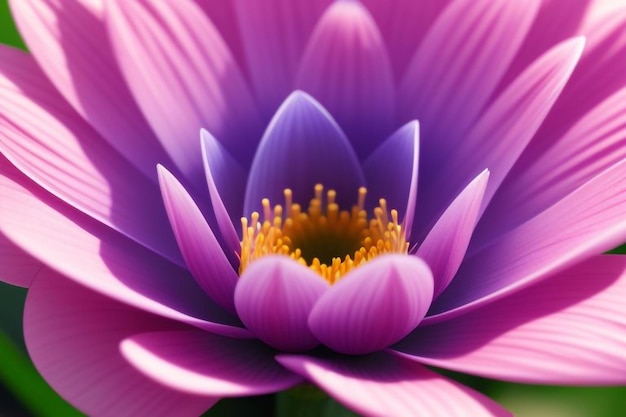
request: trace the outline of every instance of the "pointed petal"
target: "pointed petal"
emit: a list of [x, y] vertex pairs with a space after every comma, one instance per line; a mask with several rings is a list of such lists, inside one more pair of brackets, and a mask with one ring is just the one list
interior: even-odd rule
[[190, 271], [202, 289], [218, 304], [230, 312], [235, 314], [234, 291], [238, 276], [220, 246], [211, 229], [190, 196], [179, 182], [164, 168], [159, 165], [158, 170], [160, 184], [164, 202], [174, 234]]
[[418, 121], [412, 121], [398, 130], [371, 154], [363, 163], [363, 170], [366, 176], [368, 193], [370, 199], [377, 202], [381, 198], [385, 198], [389, 207], [397, 209], [403, 218], [403, 227], [407, 232], [411, 231], [417, 195], [418, 168], [419, 162], [419, 125]]
[[256, 153], [249, 175], [245, 199], [244, 212], [248, 215], [254, 211], [261, 213], [261, 200], [266, 197], [273, 203], [282, 201], [284, 189], [289, 188], [293, 190], [294, 202], [304, 203], [310, 200], [315, 184], [322, 183], [325, 188], [337, 191], [338, 202], [341, 207], [351, 207], [354, 203], [353, 196], [357, 194], [359, 187], [365, 184], [364, 176], [354, 152], [342, 131], [325, 109], [310, 96], [300, 91], [293, 93], [283, 104], [274, 117], [267, 129]]
[[145, 311], [225, 335], [236, 337], [250, 337], [249, 332], [241, 327], [237, 319], [225, 312], [208, 298], [187, 271], [129, 240], [123, 236], [66, 205], [31, 182], [16, 169], [0, 165], [0, 232], [42, 263], [94, 291]]
[[301, 378], [281, 367], [274, 359], [275, 351], [255, 340], [242, 340], [226, 338], [196, 330], [194, 331], [168, 331], [139, 334], [128, 338], [121, 345], [122, 352], [128, 361], [143, 373], [163, 385], [184, 393], [207, 396], [238, 396], [267, 394], [287, 389], [301, 382]]
[[281, 0], [256, 0], [252, 2], [245, 0], [235, 0], [234, 5], [239, 24], [244, 51], [252, 83], [264, 118], [269, 118], [293, 89], [293, 84], [297, 67], [308, 38], [320, 16], [332, 0], [313, 0], [303, 1]]
[[8, 239], [4, 234], [0, 233], [0, 280], [9, 284], [24, 287], [29, 287], [34, 278], [38, 275], [42, 267], [42, 263], [31, 256]]
[[443, 294], [433, 303], [431, 313], [436, 315], [426, 320], [437, 321], [452, 317], [527, 286], [592, 256], [609, 250], [626, 241], [626, 159], [594, 178], [553, 206], [509, 233], [465, 262], [453, 281]]
[[427, 153], [437, 159], [454, 147], [485, 106], [529, 30], [540, 4], [538, 0], [515, 2], [505, 0], [489, 1], [460, 0], [450, 4], [441, 14], [429, 31], [411, 61], [399, 87], [399, 105], [402, 120], [419, 119], [426, 134], [422, 135]]
[[29, 353], [38, 370], [57, 392], [88, 415], [109, 415], [124, 416], [143, 415], [166, 416], [170, 415], [193, 416], [199, 415], [216, 402], [217, 398], [195, 396], [170, 389], [143, 376], [129, 365], [123, 358], [119, 350], [119, 343], [128, 336], [138, 332], [173, 329], [172, 322], [142, 312], [98, 294], [49, 270], [45, 270], [37, 278], [28, 292], [24, 316], [24, 334]]
[[439, 324], [418, 329], [394, 349], [427, 364], [492, 378], [532, 384], [583, 385], [622, 385], [626, 383], [626, 359], [623, 354], [626, 347], [626, 314], [623, 308], [623, 301], [626, 297], [626, 258], [621, 256], [600, 255], [560, 273], [545, 281], [461, 317]]
[[237, 65], [216, 29], [194, 2], [168, 0], [155, 3], [145, 0], [129, 2], [122, 0], [107, 2], [107, 24], [117, 58], [130, 88], [138, 103], [163, 145], [179, 168], [192, 183], [202, 177], [202, 160], [197, 136], [201, 128], [209, 129], [230, 151], [238, 150], [242, 160], [250, 161], [260, 130], [260, 121], [250, 95]]
[[437, 297], [448, 285], [452, 281], [462, 262], [477, 222], [480, 209], [489, 176], [489, 171], [485, 170], [469, 184], [444, 212], [430, 231], [417, 250], [416, 255], [425, 261], [431, 269], [434, 280], [434, 296]]
[[347, 357], [324, 359], [293, 355], [280, 355], [276, 358], [283, 366], [302, 375], [326, 391], [344, 405], [362, 415], [376, 417], [390, 416], [399, 417], [437, 417], [444, 416], [467, 417], [503, 417], [512, 415], [487, 397], [416, 364], [382, 353], [361, 357], [351, 358]]
[[72, 110], [45, 77], [30, 56], [21, 51], [3, 47], [0, 52], [0, 149], [3, 155], [28, 176], [44, 188], [83, 212], [175, 262], [182, 262], [171, 232], [162, 227], [166, 218], [156, 186], [103, 140], [93, 129]]
[[11, 0], [11, 10], [22, 35], [40, 67], [73, 108], [99, 132], [103, 138], [145, 174], [156, 181], [154, 166], [158, 163], [169, 164], [169, 159], [135, 102], [121, 74], [109, 43], [102, 15], [84, 0], [61, 3], [51, 0]]
[[320, 19], [309, 41], [299, 66], [296, 78], [295, 86], [311, 94], [332, 114], [344, 131], [360, 157], [365, 158], [391, 131], [395, 116], [395, 89], [392, 71], [383, 41], [374, 21], [365, 8], [357, 1], [339, 1], [330, 6]]
[[418, 200], [418, 210], [424, 214], [423, 219], [430, 219], [444, 207], [448, 198], [487, 167], [491, 172], [489, 184], [484, 197], [483, 210], [519, 156], [534, 135], [568, 80], [581, 54], [584, 44], [584, 38], [574, 38], [554, 47], [533, 64], [494, 101], [459, 145], [447, 153], [446, 161], [429, 173], [433, 178], [420, 189], [421, 208]]
[[238, 315], [247, 328], [260, 339], [269, 345], [282, 351], [305, 351], [313, 348], [320, 343], [308, 328], [307, 320], [311, 310], [322, 294], [328, 289], [329, 285], [325, 280], [306, 267], [284, 256], [268, 256], [251, 263], [242, 275], [237, 285], [235, 299]]
[[204, 130], [201, 133], [201, 145], [205, 172], [212, 205], [218, 226], [227, 248], [233, 254], [240, 252], [240, 240], [234, 226], [239, 225], [243, 210], [243, 200], [245, 191], [246, 173], [234, 159], [208, 131]]
[[416, 327], [425, 315], [431, 303], [433, 292], [432, 276], [428, 267], [423, 261], [416, 257], [405, 255], [383, 255], [352, 271], [344, 277], [322, 296], [312, 309], [308, 322], [312, 333], [325, 345], [338, 352], [350, 354], [361, 354], [374, 352], [385, 348], [404, 337]]

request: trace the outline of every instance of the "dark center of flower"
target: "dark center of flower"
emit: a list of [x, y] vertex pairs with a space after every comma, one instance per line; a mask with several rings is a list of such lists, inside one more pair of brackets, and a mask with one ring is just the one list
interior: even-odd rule
[[263, 199], [263, 220], [259, 213], [255, 212], [248, 218], [242, 218], [242, 232], [240, 274], [254, 260], [266, 255], [277, 254], [285, 255], [310, 268], [332, 284], [352, 269], [382, 254], [389, 253], [406, 253], [408, 249], [404, 231], [398, 221], [398, 214], [396, 210], [388, 211], [385, 199], [379, 199], [379, 206], [373, 210], [373, 216], [369, 219], [364, 207], [367, 190], [361, 186], [358, 192], [357, 204], [349, 211], [340, 209], [336, 201], [336, 191], [328, 190], [324, 201], [324, 187], [319, 183], [315, 188], [315, 194], [306, 211], [292, 201], [292, 192], [289, 188], [284, 191], [285, 199], [284, 210], [282, 205], [271, 206], [268, 199]]

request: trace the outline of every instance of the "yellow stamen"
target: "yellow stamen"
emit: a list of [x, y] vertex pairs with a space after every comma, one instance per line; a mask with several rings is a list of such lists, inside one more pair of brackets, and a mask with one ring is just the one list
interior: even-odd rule
[[288, 256], [311, 269], [332, 284], [351, 270], [382, 254], [389, 253], [406, 253], [408, 249], [405, 233], [399, 223], [397, 210], [388, 211], [387, 202], [383, 199], [379, 199], [379, 206], [374, 209], [374, 217], [369, 220], [364, 208], [367, 191], [363, 186], [358, 191], [357, 203], [350, 211], [340, 210], [336, 200], [336, 192], [332, 190], [327, 191], [325, 207], [323, 203], [324, 187], [319, 183], [314, 189], [314, 196], [305, 212], [299, 204], [294, 203], [291, 189], [284, 190], [285, 206], [277, 205], [272, 208], [268, 199], [262, 199], [263, 222], [258, 212], [251, 213], [250, 220], [242, 218], [242, 236], [240, 262], [240, 274], [244, 271], [251, 262], [263, 256], [275, 254]]

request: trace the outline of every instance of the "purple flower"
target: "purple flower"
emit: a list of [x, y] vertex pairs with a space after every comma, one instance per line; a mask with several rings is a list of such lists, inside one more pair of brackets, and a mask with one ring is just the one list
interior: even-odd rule
[[489, 399], [422, 366], [429, 365], [515, 382], [596, 385], [626, 383], [626, 258], [600, 254], [626, 241], [626, 16], [624, 9], [598, 17], [591, 1], [366, 0], [98, 1], [14, 0], [11, 8], [32, 54], [0, 47], [0, 252], [2, 280], [30, 288], [25, 311], [25, 338], [35, 366], [60, 394], [90, 415], [197, 415], [223, 397], [273, 393], [309, 380], [355, 411], [370, 416], [503, 416], [509, 413]]

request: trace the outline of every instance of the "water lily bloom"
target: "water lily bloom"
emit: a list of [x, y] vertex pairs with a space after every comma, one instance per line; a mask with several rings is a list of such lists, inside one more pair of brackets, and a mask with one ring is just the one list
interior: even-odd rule
[[24, 332], [29, 353], [41, 374], [65, 398], [89, 415], [199, 415], [221, 398], [277, 392], [311, 382], [350, 409], [367, 416], [504, 416], [510, 413], [490, 399], [426, 367], [433, 366], [506, 381], [554, 384], [612, 385], [626, 384], [626, 257], [602, 254], [626, 240], [626, 10], [597, 16], [598, 2], [583, 0], [419, 0], [271, 0], [239, 1], [13, 0], [10, 6], [30, 52], [0, 47], [0, 279], [29, 288], [24, 315]]

